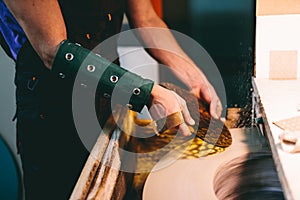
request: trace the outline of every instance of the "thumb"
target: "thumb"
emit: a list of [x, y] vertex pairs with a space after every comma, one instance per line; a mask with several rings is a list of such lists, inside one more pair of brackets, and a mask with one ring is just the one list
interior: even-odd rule
[[193, 126], [195, 123], [195, 122], [192, 118], [189, 111], [185, 100], [177, 94], [178, 93], [173, 92], [175, 95], [180, 105], [181, 111], [182, 112], [184, 121], [188, 123], [188, 124]]
[[210, 107], [210, 113], [213, 118], [218, 119], [221, 117], [223, 107], [222, 109], [222, 105], [219, 99], [215, 99], [211, 102]]

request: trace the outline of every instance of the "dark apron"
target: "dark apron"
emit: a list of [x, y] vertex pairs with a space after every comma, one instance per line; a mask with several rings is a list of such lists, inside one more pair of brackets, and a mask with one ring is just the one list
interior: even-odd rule
[[[26, 199], [32, 200], [39, 199], [69, 199], [71, 193], [73, 189], [88, 156], [88, 152], [82, 143], [78, 135], [73, 121], [72, 110], [72, 91], [58, 80], [51, 73], [44, 65], [36, 53], [27, 41], [20, 51], [16, 63], [16, 71], [15, 82], [16, 86], [17, 118], [17, 130], [18, 146], [22, 161]], [[91, 7], [79, 7], [82, 2], [89, 5], [94, 4], [83, 1], [60, 1], [68, 32], [68, 37], [71, 41], [79, 43], [83, 46], [90, 49], [94, 48], [98, 43], [119, 32], [123, 15], [123, 5], [120, 7], [117, 1], [112, 1], [116, 6], [109, 4], [105, 12], [103, 2], [107, 3], [110, 1], [100, 1], [101, 4]], [[96, 102], [103, 102], [96, 105], [99, 116], [100, 115], [108, 116], [110, 111], [109, 102], [105, 101], [98, 96]], [[91, 9], [84, 15], [71, 15], [85, 9]], [[99, 10], [95, 10], [99, 5], [101, 17], [98, 17]], [[69, 6], [74, 7], [68, 11]], [[70, 12], [73, 8], [75, 12]]]

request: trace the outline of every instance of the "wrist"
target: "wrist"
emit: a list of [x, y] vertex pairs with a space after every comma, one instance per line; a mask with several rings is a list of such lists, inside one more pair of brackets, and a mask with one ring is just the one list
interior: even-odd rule
[[160, 86], [156, 84], [154, 84], [148, 99], [148, 100], [146, 105], [149, 109], [151, 106], [155, 95], [157, 97], [158, 94], [160, 94], [159, 89]]
[[52, 45], [50, 48], [48, 44], [46, 47], [40, 47], [41, 49], [40, 54], [41, 54], [40, 56], [44, 64], [47, 68], [51, 70], [52, 68], [53, 62], [59, 48], [64, 41], [66, 41], [67, 40], [63, 40], [59, 42], [58, 41], [56, 45]]

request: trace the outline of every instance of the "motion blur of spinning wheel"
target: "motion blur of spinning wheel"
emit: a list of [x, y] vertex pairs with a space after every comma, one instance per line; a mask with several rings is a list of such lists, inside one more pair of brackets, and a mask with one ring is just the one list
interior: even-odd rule
[[14, 200], [21, 199], [22, 195], [22, 188], [21, 183], [20, 172], [18, 166], [14, 157], [11, 151], [8, 146], [0, 134], [0, 199], [3, 200]]

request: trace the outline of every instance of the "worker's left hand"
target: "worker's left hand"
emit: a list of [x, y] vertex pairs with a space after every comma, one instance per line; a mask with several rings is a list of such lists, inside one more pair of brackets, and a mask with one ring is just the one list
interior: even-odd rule
[[222, 111], [222, 105], [220, 100], [215, 90], [211, 84], [207, 81], [206, 80], [201, 83], [192, 87], [191, 91], [198, 99], [202, 99], [209, 104], [209, 109], [210, 113], [213, 118], [218, 119], [221, 117]]

